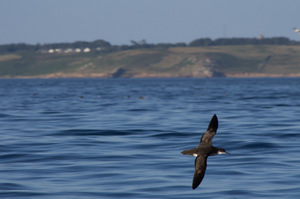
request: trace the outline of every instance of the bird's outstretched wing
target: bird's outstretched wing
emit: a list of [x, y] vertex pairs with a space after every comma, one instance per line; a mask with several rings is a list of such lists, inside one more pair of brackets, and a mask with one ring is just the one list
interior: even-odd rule
[[210, 144], [210, 145], [212, 144], [212, 140], [214, 136], [216, 133], [218, 126], [218, 119], [216, 115], [214, 115], [211, 120], [207, 130], [206, 131], [201, 138], [200, 144], [201, 142], [205, 142]]
[[197, 158], [195, 160], [195, 170], [193, 179], [193, 183], [192, 188], [194, 189], [198, 187], [204, 177], [206, 169], [207, 161], [207, 156], [205, 156], [199, 155], [201, 156], [197, 156]]
[[190, 149], [182, 151], [181, 153], [185, 155], [190, 155], [194, 156], [194, 154], [197, 154], [198, 149], [196, 148], [192, 148], [194, 149]]

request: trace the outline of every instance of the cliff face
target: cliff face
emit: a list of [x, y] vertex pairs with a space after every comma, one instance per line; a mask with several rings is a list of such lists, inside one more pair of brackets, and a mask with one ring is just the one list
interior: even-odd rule
[[126, 78], [157, 77], [193, 77], [197, 78], [208, 77], [251, 77], [274, 76], [299, 76], [300, 72], [300, 46], [219, 46], [217, 47], [181, 47], [165, 49], [146, 49], [122, 51], [111, 53], [103, 53], [95, 52], [76, 54], [69, 54], [59, 53], [55, 54], [39, 53], [26, 53], [18, 54], [0, 55], [0, 77], [43, 77], [47, 78], [54, 77], [83, 77]]
[[[223, 77], [226, 75], [222, 72], [215, 70], [217, 63], [216, 61], [206, 57], [197, 55], [186, 55], [169, 53], [163, 56], [158, 60], [154, 62], [154, 58], [152, 63], [143, 63], [143, 59], [133, 65], [126, 64], [126, 60], [121, 60], [118, 66], [108, 75], [114, 78], [123, 77], [193, 77], [197, 78], [208, 77]], [[152, 54], [148, 56], [153, 56]], [[145, 58], [147, 60], [145, 55], [144, 59]]]

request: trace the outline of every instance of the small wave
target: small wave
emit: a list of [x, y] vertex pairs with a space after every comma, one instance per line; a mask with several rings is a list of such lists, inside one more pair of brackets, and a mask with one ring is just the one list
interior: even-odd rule
[[12, 183], [0, 183], [0, 190], [26, 190], [27, 188], [27, 187], [20, 184]]
[[42, 111], [41, 114], [44, 114], [49, 115], [47, 114], [52, 115], [61, 114], [62, 112], [57, 111], [45, 110], [47, 111]]
[[141, 108], [133, 108], [135, 109], [130, 109], [127, 111], [132, 112], [144, 112], [151, 111], [151, 109]]
[[234, 189], [232, 190], [220, 191], [220, 194], [225, 195], [229, 195], [233, 196], [232, 195], [241, 197], [242, 196], [249, 196], [247, 197], [252, 196], [254, 196], [254, 194], [249, 191], [240, 189], [238, 190]]
[[188, 137], [193, 135], [195, 134], [183, 132], [173, 131], [157, 131], [152, 135], [150, 137], [162, 138], [171, 137], [175, 138], [178, 137]]
[[241, 148], [246, 149], [272, 149], [277, 148], [279, 147], [275, 144], [266, 142], [251, 142], [253, 143], [248, 143], [242, 146], [241, 147]]
[[12, 115], [0, 113], [0, 118], [10, 117]]
[[167, 131], [155, 129], [151, 129], [147, 130], [143, 129], [139, 129], [119, 130], [115, 130], [109, 129], [105, 130], [91, 129], [66, 129], [68, 130], [64, 130], [54, 133], [53, 133], [48, 136], [120, 136], [137, 135], [141, 135], [149, 137], [159, 138], [172, 137], [176, 138], [177, 137], [186, 137], [194, 135], [195, 134], [190, 133], [174, 131]]
[[54, 134], [54, 135], [59, 136], [123, 136], [132, 134], [132, 132], [128, 131], [110, 130], [104, 130], [86, 129], [67, 129], [69, 130], [64, 130]]
[[136, 129], [126, 130], [113, 130], [109, 129], [105, 130], [91, 129], [66, 129], [68, 130], [63, 130], [56, 133], [50, 135], [57, 136], [123, 136], [134, 135], [142, 133], [143, 135], [148, 134], [144, 132], [149, 132], [149, 130]]
[[[295, 139], [300, 137], [300, 134], [297, 132], [293, 133], [281, 133], [274, 135], [276, 137], [282, 139], [291, 139], [291, 138]], [[283, 131], [285, 130], [284, 128]]]
[[16, 198], [23, 197], [21, 198], [28, 197], [44, 196], [49, 194], [35, 192], [27, 191], [18, 191], [12, 190], [14, 191], [11, 191], [0, 193], [0, 197], [9, 198]]

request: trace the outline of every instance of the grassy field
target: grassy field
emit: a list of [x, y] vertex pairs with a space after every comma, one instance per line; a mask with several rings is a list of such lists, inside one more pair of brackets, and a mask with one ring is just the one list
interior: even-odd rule
[[225, 46], [203, 47], [180, 47], [165, 49], [147, 49], [129, 50], [110, 53], [90, 52], [91, 53], [55, 54], [26, 52], [20, 53], [0, 55], [0, 77], [100, 77], [204, 77], [227, 76], [247, 76], [251, 77], [260, 76], [300, 76], [300, 46], [252, 45], [246, 45], [242, 46]]

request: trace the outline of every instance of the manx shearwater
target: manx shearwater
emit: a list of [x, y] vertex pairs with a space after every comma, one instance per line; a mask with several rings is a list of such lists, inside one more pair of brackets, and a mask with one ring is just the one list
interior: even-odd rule
[[192, 188], [194, 189], [198, 187], [202, 180], [205, 174], [207, 164], [207, 160], [208, 156], [223, 154], [225, 153], [228, 154], [223, 148], [219, 148], [212, 146], [212, 140], [214, 136], [216, 133], [218, 126], [218, 120], [216, 115], [214, 115], [211, 120], [207, 130], [206, 131], [201, 138], [199, 146], [195, 148], [187, 150], [182, 151], [181, 153], [185, 155], [192, 155], [196, 157], [195, 162], [195, 169]]

